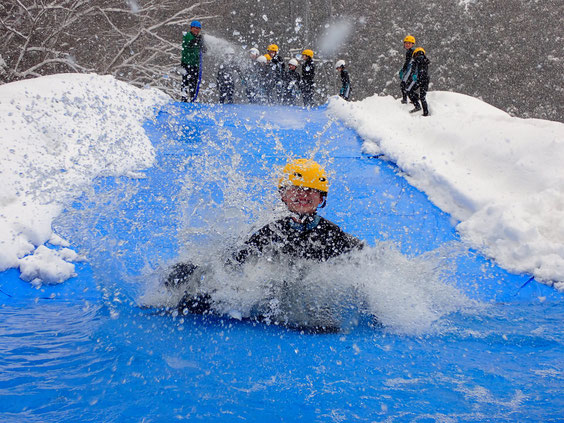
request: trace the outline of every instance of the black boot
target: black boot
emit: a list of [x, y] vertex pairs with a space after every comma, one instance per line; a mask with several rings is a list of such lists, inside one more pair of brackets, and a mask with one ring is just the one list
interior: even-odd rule
[[423, 116], [429, 116], [429, 112], [427, 102], [423, 100], [421, 102], [423, 110]]
[[421, 109], [422, 108], [418, 105], [416, 105], [414, 109], [410, 110], [410, 113], [415, 113], [420, 111]]

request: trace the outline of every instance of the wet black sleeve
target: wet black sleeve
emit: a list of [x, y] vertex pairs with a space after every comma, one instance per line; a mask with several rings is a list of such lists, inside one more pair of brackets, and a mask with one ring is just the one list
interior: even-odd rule
[[263, 252], [264, 248], [272, 244], [275, 235], [270, 225], [266, 225], [255, 233], [236, 251], [232, 255], [232, 260], [229, 260], [231, 264], [237, 263], [242, 264], [249, 258], [252, 256], [258, 256]]

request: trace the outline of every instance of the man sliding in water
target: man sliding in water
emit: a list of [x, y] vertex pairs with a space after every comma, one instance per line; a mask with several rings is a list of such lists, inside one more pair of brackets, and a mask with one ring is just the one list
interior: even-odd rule
[[[325, 170], [316, 161], [305, 159], [297, 159], [287, 164], [284, 168], [278, 186], [281, 198], [290, 213], [287, 217], [275, 221], [263, 227], [254, 234], [237, 250], [233, 254], [227, 265], [241, 265], [251, 259], [256, 260], [264, 259], [275, 260], [285, 257], [323, 262], [335, 257], [363, 248], [364, 244], [361, 240], [344, 232], [335, 224], [318, 215], [316, 210], [325, 206], [329, 185]], [[190, 284], [198, 283], [199, 278], [195, 276], [198, 267], [188, 263], [179, 263], [173, 267], [165, 282], [168, 287], [191, 288]], [[186, 289], [184, 296], [178, 306], [180, 312], [209, 313], [212, 305], [211, 297], [206, 293], [197, 293], [192, 289]]]

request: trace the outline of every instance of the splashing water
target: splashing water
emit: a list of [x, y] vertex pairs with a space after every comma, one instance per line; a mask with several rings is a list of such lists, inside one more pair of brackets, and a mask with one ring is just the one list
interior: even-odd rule
[[[469, 309], [469, 305], [476, 305], [446, 281], [453, 265], [440, 254], [414, 258], [403, 255], [390, 243], [379, 242], [356, 253], [323, 263], [300, 260], [262, 261], [245, 263], [240, 269], [226, 266], [232, 252], [257, 229], [287, 213], [275, 190], [279, 170], [263, 166], [257, 174], [257, 166], [251, 166], [237, 150], [235, 137], [224, 127], [220, 142], [213, 138], [206, 138], [206, 147], [201, 154], [188, 158], [183, 165], [189, 170], [184, 175], [178, 197], [178, 252], [170, 260], [148, 267], [144, 278], [146, 286], [138, 301], [142, 306], [175, 308], [184, 294], [185, 287], [176, 291], [165, 289], [162, 282], [174, 262], [194, 263], [200, 270], [196, 290], [211, 295], [213, 313], [239, 319], [259, 319], [266, 322], [300, 328], [319, 327], [348, 330], [362, 322], [383, 324], [390, 331], [405, 333], [425, 333], [437, 327], [436, 322], [449, 313]], [[318, 143], [310, 150], [321, 156], [327, 155], [327, 150]], [[291, 155], [279, 145], [281, 157]]]
[[323, 57], [333, 57], [346, 42], [348, 38], [352, 33], [353, 25], [352, 23], [345, 20], [341, 21], [326, 25], [326, 29], [319, 43], [319, 55]]

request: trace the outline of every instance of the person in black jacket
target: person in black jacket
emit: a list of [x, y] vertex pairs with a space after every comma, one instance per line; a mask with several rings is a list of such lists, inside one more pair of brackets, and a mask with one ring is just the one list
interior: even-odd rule
[[314, 53], [311, 49], [307, 49], [302, 52], [302, 59], [304, 62], [302, 65], [302, 94], [305, 107], [312, 107], [314, 104], [313, 96], [315, 87], [314, 79], [315, 75], [315, 66], [313, 60]]
[[416, 41], [412, 35], [408, 35], [404, 38], [403, 43], [404, 47], [406, 50], [405, 60], [402, 69], [399, 71], [400, 85], [402, 96], [401, 104], [407, 104], [407, 93], [406, 88], [408, 85], [407, 80], [410, 75], [410, 71], [413, 54], [414, 50], [414, 46]]
[[217, 84], [219, 92], [219, 102], [222, 104], [233, 104], [235, 87], [235, 73], [242, 73], [235, 62], [234, 51], [228, 51], [219, 66], [217, 74]]
[[[299, 159], [288, 163], [284, 168], [278, 185], [281, 198], [290, 214], [265, 226], [252, 235], [238, 248], [233, 253], [227, 262], [228, 266], [239, 266], [249, 261], [295, 259], [304, 259], [320, 263], [365, 247], [363, 241], [345, 232], [337, 225], [317, 214], [318, 208], [325, 206], [329, 185], [325, 170], [315, 160]], [[180, 263], [173, 266], [164, 284], [169, 287], [187, 287], [185, 294], [178, 306], [180, 310], [195, 313], [208, 313], [212, 311], [213, 302], [209, 293], [198, 293], [189, 285], [199, 283], [198, 268], [190, 263]]]
[[[410, 113], [415, 113], [423, 109], [423, 116], [428, 116], [429, 112], [426, 97], [429, 85], [429, 79], [428, 66], [430, 62], [425, 55], [425, 50], [420, 47], [414, 50], [411, 71], [409, 80], [409, 84], [406, 89], [409, 97], [414, 106]], [[420, 93], [416, 93], [418, 89]], [[421, 106], [419, 103], [421, 100]]]
[[271, 84], [273, 88], [269, 93], [270, 103], [275, 104], [283, 103], [285, 92], [284, 88], [285, 74], [285, 65], [283, 60], [279, 54], [279, 48], [277, 44], [272, 44], [267, 47], [267, 53], [270, 57], [269, 65], [271, 70], [270, 74], [272, 78]]
[[341, 84], [341, 88], [339, 92], [339, 96], [343, 98], [344, 100], [349, 101], [351, 92], [349, 72], [345, 68], [345, 62], [346, 61], [342, 60], [337, 61], [335, 66], [336, 70], [340, 72]]
[[297, 100], [300, 92], [301, 78], [300, 74], [297, 71], [298, 62], [295, 58], [291, 58], [288, 63], [288, 71], [285, 77], [285, 84], [284, 103], [290, 105], [296, 105]]

